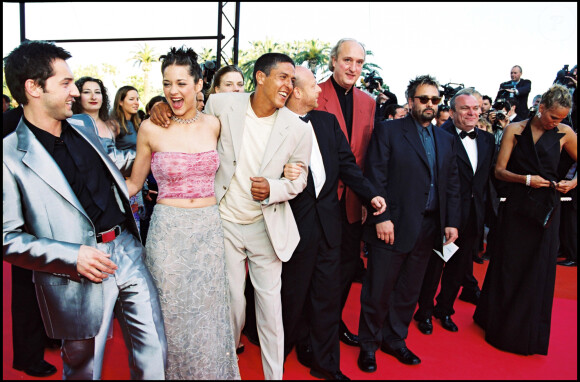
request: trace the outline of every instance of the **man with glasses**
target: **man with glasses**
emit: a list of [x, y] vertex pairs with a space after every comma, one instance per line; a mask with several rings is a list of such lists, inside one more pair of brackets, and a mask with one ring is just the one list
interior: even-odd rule
[[387, 202], [387, 210], [378, 216], [368, 215], [363, 231], [363, 238], [367, 243], [369, 252], [366, 278], [361, 289], [361, 310], [359, 322], [359, 339], [361, 348], [357, 364], [362, 371], [373, 372], [377, 369], [375, 354], [377, 349], [395, 357], [404, 364], [415, 365], [422, 361], [406, 347], [405, 341], [419, 295], [426, 268], [433, 249], [442, 250], [443, 241], [448, 244], [457, 240], [460, 217], [459, 179], [456, 159], [457, 143], [452, 135], [431, 123], [441, 100], [438, 83], [432, 76], [424, 75], [410, 81], [406, 94], [410, 109], [410, 115], [403, 119], [381, 122], [376, 126], [370, 141], [364, 175], [370, 180]]

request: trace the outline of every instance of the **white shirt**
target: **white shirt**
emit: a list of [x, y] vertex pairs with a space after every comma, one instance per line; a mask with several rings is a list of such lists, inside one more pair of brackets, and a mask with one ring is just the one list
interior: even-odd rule
[[[464, 147], [466, 151], [472, 167], [473, 173], [475, 173], [477, 166], [477, 159], [478, 155], [476, 139], [478, 138], [472, 139], [467, 136], [463, 137], [465, 138], [460, 138]], [[462, 130], [456, 127], [457, 134], [460, 134]], [[468, 133], [473, 131], [476, 129], [472, 129]]]
[[228, 221], [239, 224], [251, 224], [263, 218], [260, 202], [253, 199], [251, 192], [251, 187], [252, 183], [250, 177], [260, 176], [259, 172], [262, 162], [265, 150], [272, 130], [278, 114], [278, 110], [270, 116], [261, 118], [257, 117], [252, 108], [249, 101], [244, 126], [240, 154], [235, 171], [228, 190], [219, 204], [219, 209], [221, 217]]
[[311, 121], [307, 121], [311, 128], [313, 138], [312, 143], [312, 147], [310, 165], [310, 170], [313, 178], [316, 196], [317, 198], [324, 185], [326, 178], [326, 176], [322, 157], [318, 143]]

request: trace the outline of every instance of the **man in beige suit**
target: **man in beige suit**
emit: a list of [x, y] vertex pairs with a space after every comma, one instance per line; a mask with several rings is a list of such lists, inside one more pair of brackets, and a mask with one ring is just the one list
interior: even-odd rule
[[[283, 379], [284, 341], [280, 295], [282, 262], [289, 260], [299, 241], [298, 230], [288, 202], [305, 188], [307, 181], [307, 169], [310, 159], [312, 136], [308, 125], [301, 121], [284, 106], [293, 89], [295, 73], [293, 60], [284, 54], [266, 53], [256, 61], [253, 75], [256, 88], [255, 93], [223, 93], [211, 95], [206, 105], [206, 112], [219, 118], [221, 122], [221, 133], [217, 148], [221, 163], [215, 179], [215, 189], [224, 228], [227, 267], [231, 291], [234, 331], [238, 344], [245, 317], [245, 266], [247, 261], [250, 277], [255, 288], [257, 326], [260, 341], [264, 375], [266, 379]], [[304, 164], [302, 174], [294, 182], [282, 177], [284, 165], [291, 162]]]

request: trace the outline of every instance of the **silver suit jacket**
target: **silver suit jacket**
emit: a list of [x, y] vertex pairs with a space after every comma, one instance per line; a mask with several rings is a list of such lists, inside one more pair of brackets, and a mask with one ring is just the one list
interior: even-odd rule
[[[3, 248], [4, 260], [23, 268], [32, 269], [39, 305], [47, 333], [51, 338], [70, 339], [85, 339], [94, 337], [100, 328], [103, 317], [103, 292], [101, 283], [94, 283], [76, 273], [76, 266], [80, 245], [97, 246], [95, 228], [57, 164], [21, 119], [15, 131], [3, 139]], [[95, 123], [89, 115], [80, 114], [67, 119], [71, 126], [95, 149], [112, 176], [120, 205], [125, 212], [127, 228], [139, 239], [138, 230], [129, 205], [129, 196], [124, 178], [118, 167], [128, 172], [135, 156], [118, 153], [114, 162], [103, 147], [99, 139]]]

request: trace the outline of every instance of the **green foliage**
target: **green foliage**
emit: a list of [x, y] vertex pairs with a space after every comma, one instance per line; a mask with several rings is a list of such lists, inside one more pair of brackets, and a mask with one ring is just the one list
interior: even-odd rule
[[148, 100], [150, 91], [149, 80], [149, 73], [151, 69], [153, 63], [159, 61], [159, 55], [146, 42], [144, 45], [138, 46], [139, 50], [131, 52], [132, 56], [127, 60], [134, 60], [134, 65], [137, 65], [142, 68], [143, 72], [143, 76], [142, 83], [143, 92], [140, 92], [141, 96]]
[[[253, 91], [255, 86], [252, 80], [254, 64], [259, 57], [264, 54], [270, 52], [277, 52], [287, 54], [295, 61], [296, 65], [301, 65], [305, 64], [313, 73], [320, 83], [328, 78], [333, 74], [328, 69], [329, 56], [332, 44], [315, 39], [280, 43], [272, 41], [269, 37], [264, 41], [251, 41], [252, 47], [247, 50], [240, 50], [240, 61], [239, 65], [244, 75], [245, 81], [245, 90], [249, 92]], [[374, 55], [372, 51], [366, 50], [367, 59], [363, 67], [361, 77], [364, 77], [373, 70], [381, 69], [381, 67], [369, 61], [370, 56]]]

